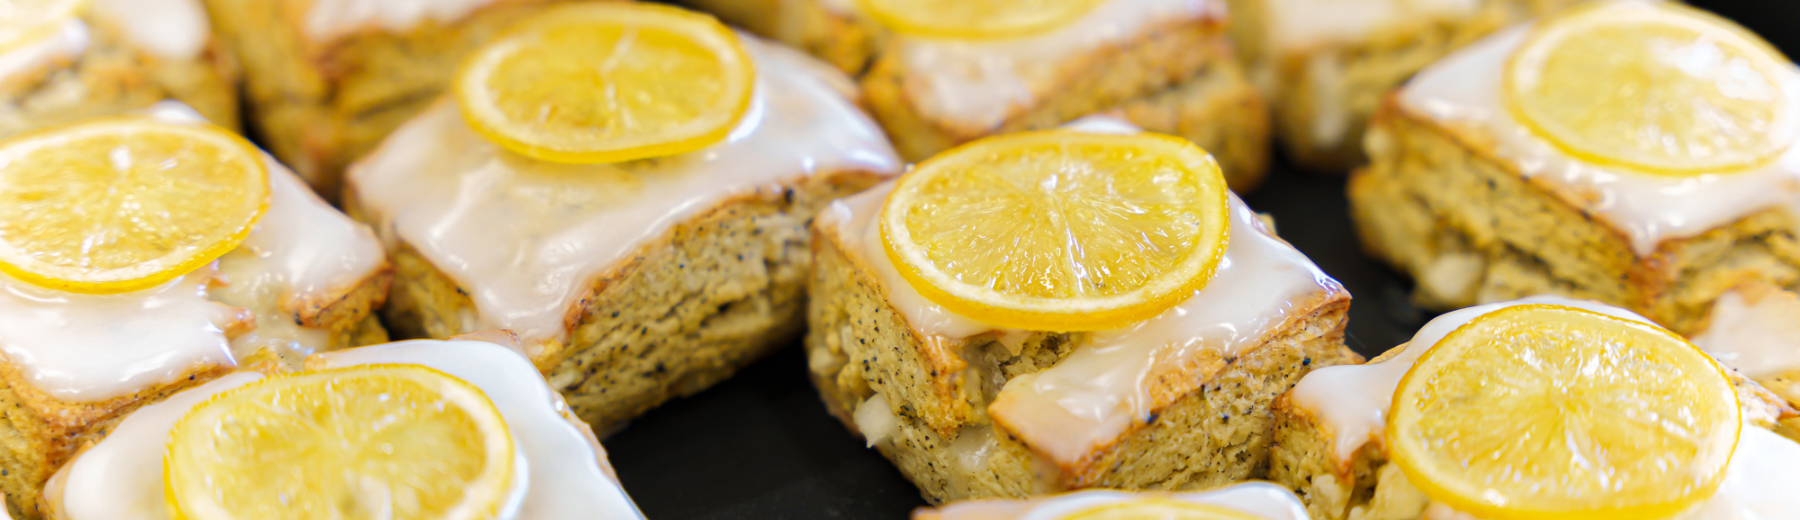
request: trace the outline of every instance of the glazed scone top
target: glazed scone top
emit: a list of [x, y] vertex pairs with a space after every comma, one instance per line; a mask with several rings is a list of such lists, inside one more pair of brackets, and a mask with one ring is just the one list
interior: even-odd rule
[[[1506, 29], [1465, 48], [1420, 72], [1403, 89], [1399, 100], [1406, 111], [1431, 120], [1470, 144], [1510, 164], [1535, 185], [1547, 190], [1565, 202], [1610, 224], [1627, 238], [1639, 256], [1647, 256], [1666, 240], [1691, 237], [1770, 207], [1800, 208], [1800, 146], [1789, 147], [1776, 161], [1746, 171], [1679, 177], [1641, 173], [1593, 163], [1569, 154], [1528, 129], [1502, 103], [1502, 75], [1509, 56], [1526, 39], [1529, 25]], [[1800, 69], [1789, 67], [1776, 79], [1786, 93], [1790, 110], [1800, 110]]]
[[1800, 370], [1800, 296], [1769, 286], [1758, 285], [1745, 287], [1724, 293], [1715, 301], [1707, 328], [1692, 339], [1695, 344], [1749, 377], [1760, 380]]
[[403, 32], [425, 22], [444, 24], [459, 20], [469, 14], [499, 0], [312, 0], [304, 9], [303, 29], [306, 36], [317, 42], [329, 41], [366, 28], [374, 28], [391, 32]]
[[[1477, 318], [1508, 307], [1543, 304], [1572, 307], [1648, 324], [1650, 320], [1624, 309], [1598, 303], [1555, 296], [1540, 296], [1518, 300], [1480, 305], [1446, 313], [1425, 324], [1408, 343], [1395, 347], [1401, 351], [1386, 359], [1362, 365], [1345, 365], [1320, 368], [1304, 376], [1289, 393], [1293, 404], [1323, 423], [1319, 430], [1333, 435], [1331, 456], [1340, 464], [1350, 461], [1358, 450], [1370, 443], [1381, 443], [1392, 398], [1401, 380], [1421, 355], [1451, 332]], [[1800, 496], [1790, 491], [1800, 484], [1800, 444], [1764, 428], [1745, 425], [1723, 483], [1712, 497], [1672, 520], [1768, 520], [1800, 518]], [[1482, 520], [1469, 514], [1455, 511], [1442, 504], [1433, 504], [1425, 516], [1433, 520]], [[1773, 418], [1746, 414], [1746, 420], [1768, 420]]]
[[[494, 402], [519, 447], [522, 478], [518, 479], [516, 507], [496, 520], [638, 519], [642, 516], [604, 466], [605, 453], [528, 360], [504, 347], [489, 342], [466, 340], [416, 340], [319, 354], [307, 364], [320, 369], [372, 364], [413, 364], [431, 367], [471, 383]], [[163, 454], [176, 421], [213, 395], [263, 378], [255, 372], [238, 372], [183, 392], [130, 414], [102, 440], [60, 469], [44, 492], [54, 518], [61, 520], [163, 520], [169, 517], [163, 482]]]
[[[210, 26], [204, 9], [197, 0], [91, 0], [86, 8], [96, 20], [120, 32], [125, 41], [157, 58], [167, 60], [197, 60], [211, 38]], [[85, 52], [90, 42], [92, 26], [78, 16], [65, 22], [59, 30], [48, 32], [35, 39], [18, 43], [0, 52], [0, 85], [19, 75], [29, 74], [64, 63]]]
[[1405, 23], [1447, 18], [1462, 18], [1474, 14], [1486, 0], [1263, 0], [1266, 18], [1265, 35], [1272, 50], [1278, 53], [1338, 42], [1353, 42], [1374, 36], [1381, 30]]
[[[918, 111], [931, 119], [966, 129], [990, 129], [1063, 86], [1055, 82], [1068, 66], [1067, 59], [1146, 36], [1153, 28], [1199, 20], [1223, 20], [1223, 4], [1217, 0], [1108, 0], [1076, 21], [1041, 34], [994, 40], [948, 40], [895, 35], [889, 48], [905, 65], [904, 88]], [[844, 1], [836, 9], [851, 8]]]
[[882, 132], [844, 95], [853, 88], [842, 74], [794, 51], [741, 36], [759, 71], [751, 108], [726, 140], [686, 154], [618, 164], [586, 165], [551, 164], [516, 155], [477, 135], [464, 121], [455, 103], [445, 102], [400, 127], [374, 152], [350, 167], [347, 178], [356, 199], [379, 223], [376, 231], [389, 241], [404, 241], [468, 292], [478, 314], [465, 330], [492, 328], [517, 331], [531, 350], [565, 338], [565, 316], [595, 278], [630, 260], [631, 252], [680, 223], [734, 198], [781, 193], [784, 183], [833, 172], [898, 173], [900, 164]]
[[[212, 264], [157, 287], [129, 293], [102, 295], [80, 294], [43, 288], [0, 275], [0, 353], [31, 386], [61, 401], [92, 402], [128, 395], [182, 378], [195, 366], [233, 366], [237, 358], [265, 347], [301, 354], [325, 346], [326, 332], [294, 325], [293, 314], [311, 304], [328, 303], [386, 267], [385, 253], [371, 231], [325, 204], [289, 171], [265, 155], [271, 178], [271, 198], [267, 212], [240, 246]], [[199, 116], [183, 105], [167, 102], [151, 109], [154, 116], [172, 122], [199, 122]]]
[[1265, 482], [1249, 482], [1206, 491], [1181, 493], [1153, 493], [1106, 490], [1091, 490], [1024, 500], [975, 500], [952, 503], [921, 517], [933, 520], [1059, 520], [1086, 510], [1107, 505], [1141, 500], [1150, 497], [1220, 506], [1246, 513], [1268, 520], [1309, 520], [1305, 505], [1288, 489]]
[[[1185, 392], [1156, 392], [1157, 379], [1179, 373], [1185, 365], [1208, 356], [1236, 354], [1261, 343], [1287, 320], [1328, 298], [1347, 297], [1343, 288], [1298, 251], [1266, 230], [1255, 214], [1231, 194], [1229, 242], [1212, 278], [1202, 290], [1158, 316], [1120, 329], [1092, 333], [1089, 340], [1057, 364], [1038, 373], [1016, 377], [1005, 385], [989, 412], [1013, 434], [1058, 463], [1071, 463], [1097, 447], [1104, 447]], [[1005, 339], [1025, 332], [1003, 330], [956, 313], [926, 299], [901, 276], [883, 249], [877, 218], [891, 182], [837, 202], [819, 216], [820, 227], [832, 232], [848, 257], [878, 276], [887, 301], [919, 336], [957, 340], [991, 332]], [[1121, 121], [1090, 117], [1071, 126], [1074, 130], [1131, 133], [1139, 130]]]

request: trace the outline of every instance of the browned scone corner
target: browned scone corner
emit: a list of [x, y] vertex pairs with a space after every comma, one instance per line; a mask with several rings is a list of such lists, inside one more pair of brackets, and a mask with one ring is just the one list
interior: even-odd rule
[[1228, 0], [1232, 16], [1230, 32], [1252, 76], [1273, 107], [1275, 133], [1289, 159], [1311, 170], [1341, 172], [1367, 162], [1362, 146], [1363, 134], [1385, 95], [1417, 72], [1452, 51], [1508, 25], [1571, 5], [1583, 0], [1483, 0], [1455, 4], [1372, 1], [1362, 7], [1369, 10], [1392, 9], [1385, 17], [1352, 16], [1320, 10], [1316, 5], [1290, 0]]
[[[809, 288], [807, 349], [812, 378], [830, 412], [893, 462], [933, 505], [970, 498], [1016, 497], [1083, 488], [1194, 490], [1265, 476], [1273, 417], [1269, 408], [1273, 400], [1313, 368], [1362, 360], [1342, 344], [1349, 295], [1312, 270], [1304, 258], [1255, 224], [1254, 215], [1233, 200], [1232, 249], [1225, 255], [1272, 255], [1271, 250], [1287, 251], [1279, 259], [1236, 260], [1245, 270], [1223, 273], [1147, 337], [1130, 336], [1131, 332], [1054, 332], [1001, 330], [931, 304], [897, 273], [879, 244], [874, 219], [889, 188], [877, 188], [834, 204], [813, 226], [814, 269]], [[1077, 391], [1086, 404], [1064, 404], [1043, 394], [1021, 392], [1071, 378], [1135, 382]], [[1102, 413], [1125, 423], [1062, 423], [1047, 407], [1068, 406], [1071, 414]], [[1269, 321], [1233, 322], [1245, 315], [1208, 315], [1219, 311], [1207, 303], [1231, 300], [1249, 314]], [[1173, 358], [1141, 359], [1161, 340], [1188, 346]], [[1257, 289], [1265, 294], [1244, 300], [1231, 296], [1250, 288], [1221, 279], [1262, 280]], [[1075, 412], [1076, 409], [1123, 407], [1115, 412]], [[1093, 349], [1120, 352], [1097, 361]], [[1240, 331], [1227, 339], [1216, 336], [1220, 330]]]

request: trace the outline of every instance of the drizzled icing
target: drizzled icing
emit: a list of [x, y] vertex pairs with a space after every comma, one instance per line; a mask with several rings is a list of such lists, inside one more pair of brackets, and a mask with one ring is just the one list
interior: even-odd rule
[[987, 129], [1001, 124], [1011, 113], [1032, 105], [1061, 86], [1054, 81], [1067, 65], [1066, 59], [1141, 37], [1150, 27], [1223, 16], [1223, 5], [1214, 0], [1113, 0], [1103, 3], [1078, 20], [1045, 33], [999, 40], [967, 40], [933, 39], [900, 35], [892, 39], [891, 50], [905, 66], [907, 73], [903, 87], [919, 112], [959, 127]]
[[1267, 20], [1265, 36], [1275, 51], [1293, 50], [1324, 43], [1359, 40], [1373, 36], [1377, 31], [1397, 24], [1434, 18], [1463, 18], [1471, 15], [1479, 9], [1484, 0], [1268, 0], [1263, 2]]
[[1266, 520], [1305, 520], [1309, 518], [1304, 505], [1293, 493], [1285, 488], [1265, 482], [1250, 482], [1202, 492], [1178, 493], [1137, 493], [1108, 490], [1084, 491], [1038, 499], [1018, 500], [969, 501], [947, 505], [937, 512], [941, 520], [1060, 520], [1096, 507], [1137, 501], [1152, 497], [1171, 500], [1219, 506], [1250, 514]]
[[[1305, 256], [1265, 230], [1253, 212], [1233, 195], [1230, 199], [1231, 215], [1230, 241], [1210, 283], [1193, 296], [1158, 316], [1121, 329], [1091, 333], [1091, 340], [1056, 365], [1036, 374], [1017, 377], [1006, 383], [989, 412], [1012, 433], [1058, 462], [1070, 463], [1095, 447], [1106, 445], [1168, 400], [1166, 396], [1151, 396], [1153, 378], [1212, 355], [1229, 356], [1258, 344], [1298, 310], [1295, 306], [1343, 293], [1342, 287], [1312, 264]], [[956, 340], [999, 329], [958, 314], [923, 298], [898, 272], [883, 248], [876, 219], [891, 183], [836, 202], [821, 217], [821, 228], [833, 230], [846, 255], [875, 273], [890, 304], [918, 334]], [[1087, 120], [1074, 128], [1086, 131], [1118, 131], [1125, 123]]]
[[40, 39], [18, 43], [0, 53], [0, 86], [10, 89], [18, 87], [15, 83], [41, 72], [50, 67], [66, 63], [85, 52], [90, 41], [88, 25], [79, 19], [70, 19], [54, 32]]
[[1360, 365], [1344, 365], [1319, 368], [1306, 375], [1290, 392], [1295, 404], [1315, 414], [1330, 426], [1335, 436], [1334, 454], [1340, 461], [1349, 459], [1366, 443], [1378, 440], [1384, 429], [1391, 399], [1401, 379], [1422, 353], [1437, 343], [1446, 335], [1477, 317], [1505, 308], [1521, 305], [1546, 304], [1578, 308], [1639, 322], [1653, 323], [1642, 316], [1623, 309], [1589, 301], [1553, 296], [1538, 296], [1525, 299], [1474, 306], [1446, 313], [1430, 321], [1407, 343], [1399, 347], [1402, 351], [1385, 361]]
[[[272, 191], [269, 210], [241, 246], [216, 263], [154, 288], [129, 293], [100, 295], [69, 293], [0, 277], [0, 352], [32, 386], [59, 400], [74, 402], [102, 401], [173, 382], [199, 367], [234, 367], [234, 343], [242, 355], [263, 345], [277, 345], [302, 352], [323, 347], [326, 333], [293, 325], [293, 310], [304, 302], [325, 298], [359, 282], [385, 265], [384, 253], [370, 231], [330, 208], [304, 188], [292, 173], [269, 160]], [[203, 121], [197, 114], [179, 103], [165, 102], [149, 109], [150, 115], [175, 124]], [[228, 340], [228, 336], [244, 332], [251, 319], [270, 328]]]
[[789, 182], [826, 172], [856, 170], [882, 174], [896, 173], [900, 166], [882, 132], [839, 92], [847, 80], [809, 58], [746, 36], [742, 39], [760, 71], [751, 110], [726, 140], [701, 150], [671, 157], [613, 165], [554, 165], [517, 156], [481, 138], [464, 123], [454, 103], [442, 103], [395, 131], [378, 150], [349, 169], [349, 180], [359, 200], [381, 224], [376, 229], [386, 240], [403, 240], [468, 291], [478, 313], [479, 327], [515, 330], [532, 346], [564, 338], [564, 314], [588, 288], [587, 282], [628, 258], [632, 251], [681, 222], [736, 197], [779, 192]]
[[[1588, 301], [1551, 296], [1540, 296], [1526, 299], [1475, 306], [1447, 313], [1429, 322], [1391, 358], [1376, 363], [1327, 367], [1309, 373], [1290, 391], [1293, 403], [1320, 418], [1334, 437], [1333, 454], [1340, 463], [1351, 459], [1357, 450], [1369, 442], [1381, 442], [1390, 403], [1401, 379], [1425, 351], [1456, 329], [1478, 317], [1512, 306], [1542, 304], [1573, 307], [1649, 324], [1649, 319], [1623, 309]], [[1671, 520], [1774, 520], [1800, 517], [1800, 496], [1790, 492], [1800, 481], [1800, 445], [1773, 432], [1753, 426], [1745, 426], [1723, 483], [1710, 499]], [[1462, 512], [1457, 518], [1479, 520]]]
[[[1638, 255], [1648, 255], [1665, 240], [1691, 237], [1766, 208], [1800, 206], [1800, 146], [1793, 147], [1772, 163], [1745, 171], [1684, 177], [1652, 175], [1595, 164], [1570, 155], [1526, 128], [1502, 103], [1503, 70], [1512, 51], [1524, 41], [1529, 26], [1513, 27], [1473, 44], [1419, 73], [1403, 90], [1400, 99], [1404, 109], [1429, 118], [1485, 148], [1489, 143], [1497, 157], [1509, 162], [1536, 185], [1545, 188], [1569, 204], [1606, 221], [1628, 237]], [[1787, 95], [1789, 110], [1800, 110], [1800, 70], [1788, 68], [1776, 80]], [[1705, 59], [1705, 49], [1693, 49], [1695, 59]]]
[[[552, 392], [530, 362], [505, 348], [487, 342], [418, 340], [320, 354], [310, 363], [322, 368], [391, 363], [426, 365], [469, 382], [488, 396], [499, 410], [520, 449], [526, 471], [522, 502], [509, 520], [541, 520], [591, 518], [643, 518], [623, 491], [602, 469], [603, 451], [570, 419], [560, 398]], [[104, 439], [63, 468], [46, 492], [47, 498], [71, 520], [166, 520], [168, 507], [164, 497], [161, 456], [176, 420], [212, 395], [260, 379], [257, 374], [237, 373], [175, 395], [160, 404], [148, 406], [128, 416]]]
[[305, 12], [304, 29], [307, 36], [318, 42], [328, 41], [364, 29], [379, 29], [392, 32], [403, 32], [427, 21], [443, 24], [456, 21], [497, 0], [313, 0], [310, 6]]
[[193, 60], [198, 58], [211, 38], [210, 25], [205, 11], [198, 0], [91, 0], [90, 10], [100, 19], [121, 30], [130, 42], [158, 57], [171, 60]]
[[1692, 339], [1694, 344], [1711, 353], [1721, 361], [1754, 379], [1761, 379], [1800, 369], [1800, 297], [1770, 287], [1758, 292], [1731, 291], [1722, 295], [1715, 301], [1707, 329]]

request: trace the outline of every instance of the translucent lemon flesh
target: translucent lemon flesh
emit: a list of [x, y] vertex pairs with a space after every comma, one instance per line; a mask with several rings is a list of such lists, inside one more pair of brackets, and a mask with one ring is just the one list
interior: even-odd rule
[[899, 33], [929, 37], [963, 39], [986, 39], [1024, 36], [1047, 31], [1069, 24], [1085, 15], [1100, 4], [1102, 0], [858, 0], [863, 11], [869, 14], [882, 25]]
[[125, 292], [154, 286], [198, 268], [238, 246], [266, 209], [269, 196], [268, 175], [262, 154], [241, 137], [212, 126], [162, 123], [147, 119], [123, 118], [84, 123], [21, 136], [0, 144], [0, 269], [24, 281], [51, 288], [88, 293]]
[[1760, 38], [1727, 20], [1675, 3], [1622, 2], [1594, 4], [1542, 22], [1510, 60], [1504, 78], [1509, 109], [1526, 125], [1568, 153], [1593, 162], [1623, 166], [1643, 172], [1677, 175], [1731, 171], [1760, 165], [1786, 150], [1800, 134], [1800, 112], [1787, 92], [1796, 75], [1785, 58]]
[[1736, 444], [1742, 420], [1736, 393], [1720, 365], [1697, 348], [1664, 329], [1575, 308], [1547, 305], [1528, 305], [1502, 309], [1476, 319], [1449, 334], [1420, 358], [1400, 383], [1394, 397], [1386, 435], [1390, 455], [1412, 482], [1434, 499], [1484, 519], [1663, 519], [1707, 498], [1717, 488]]
[[465, 118], [482, 135], [514, 152], [545, 161], [586, 164], [607, 163], [679, 154], [701, 148], [724, 139], [749, 108], [755, 75], [753, 65], [734, 32], [709, 16], [660, 5], [627, 3], [578, 3], [546, 10], [475, 53], [460, 71], [453, 88]]
[[77, 17], [81, 9], [86, 6], [87, 0], [11, 0], [0, 3], [0, 52], [13, 50], [30, 42], [51, 36], [65, 24]]
[[1262, 517], [1219, 506], [1158, 498], [1160, 499], [1146, 499], [1100, 506], [1067, 516], [1065, 520], [1262, 520]]
[[1227, 244], [1228, 222], [1227, 190], [1217, 164], [1207, 152], [1181, 139], [1151, 134], [1114, 135], [1061, 131], [1009, 134], [977, 141], [930, 159], [900, 179], [883, 206], [880, 229], [889, 255], [903, 276], [927, 298], [958, 313], [999, 326], [1035, 330], [1093, 330], [1118, 327], [1159, 314], [1194, 293], [1209, 280]]
[[514, 443], [501, 416], [484, 394], [460, 379], [418, 365], [368, 365], [274, 377], [222, 393], [190, 411], [174, 428], [165, 458], [167, 495], [176, 518], [192, 520], [298, 520], [324, 518], [386, 518], [394, 520], [452, 520], [493, 518], [501, 511], [514, 487]]

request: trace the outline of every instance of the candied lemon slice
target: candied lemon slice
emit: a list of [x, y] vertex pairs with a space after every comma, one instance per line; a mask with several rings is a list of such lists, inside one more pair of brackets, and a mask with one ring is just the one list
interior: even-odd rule
[[87, 0], [11, 0], [0, 3], [0, 52], [12, 50], [23, 43], [52, 35], [66, 23], [76, 18], [80, 10], [85, 7]]
[[1078, 512], [1063, 518], [1067, 520], [1259, 520], [1263, 517], [1219, 506], [1159, 498], [1157, 499], [1145, 499], [1100, 506]]
[[268, 171], [261, 152], [238, 135], [207, 125], [164, 123], [145, 118], [120, 118], [95, 121], [28, 134], [0, 143], [0, 227], [0, 271], [33, 284], [74, 292], [113, 293], [153, 287], [197, 268], [236, 248], [266, 209], [269, 200]]
[[189, 412], [173, 429], [165, 457], [165, 493], [178, 520], [299, 520], [319, 518], [386, 518], [396, 520], [473, 520], [494, 518], [506, 508], [515, 488], [514, 442], [500, 414], [485, 394], [467, 382], [427, 367], [395, 364], [358, 366], [272, 377], [217, 395]]
[[671, 155], [696, 150], [724, 139], [749, 109], [755, 76], [753, 64], [734, 32], [710, 16], [661, 5], [630, 3], [578, 3], [547, 9], [471, 55], [455, 79], [454, 90], [466, 121], [482, 135], [512, 151], [541, 160], [566, 163], [607, 163]]
[[883, 26], [900, 33], [927, 37], [965, 39], [988, 39], [1023, 36], [1055, 29], [1079, 19], [1100, 4], [1102, 0], [858, 0], [862, 11], [867, 13]]
[[1412, 482], [1434, 499], [1481, 518], [1494, 520], [1663, 519], [1709, 497], [1723, 477], [1742, 424], [1737, 393], [1720, 365], [1694, 345], [1659, 327], [1574, 308], [1550, 305], [1522, 305], [1491, 312], [1458, 328], [1424, 353], [1401, 381], [1394, 396], [1386, 436], [1389, 454]]
[[1108, 329], [1153, 317], [1191, 295], [1209, 281], [1226, 246], [1229, 220], [1227, 192], [1219, 167], [1210, 154], [1185, 140], [1155, 134], [1118, 135], [1058, 130], [1011, 134], [979, 140], [927, 160], [899, 179], [881, 209], [880, 228], [887, 252], [903, 277], [925, 297], [955, 312], [1002, 327], [1062, 331]]
[[1800, 100], [1790, 99], [1790, 83], [1798, 80], [1791, 64], [1760, 37], [1720, 17], [1672, 2], [1601, 2], [1543, 21], [1516, 51], [1505, 68], [1505, 98], [1511, 112], [1535, 132], [1572, 155], [1597, 163], [1623, 166], [1648, 173], [1679, 175], [1727, 171], [1752, 167], [1777, 157], [1800, 135]]

